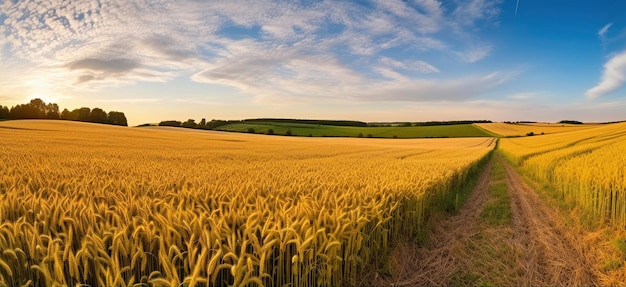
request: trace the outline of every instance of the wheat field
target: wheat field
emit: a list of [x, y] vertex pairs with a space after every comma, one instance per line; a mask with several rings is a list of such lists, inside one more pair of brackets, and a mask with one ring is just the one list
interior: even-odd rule
[[369, 266], [382, 268], [393, 241], [402, 236], [414, 236], [423, 230], [430, 211], [457, 199], [455, 194], [477, 171], [496, 143], [493, 139], [481, 138], [408, 140], [303, 138], [213, 132], [160, 128], [156, 129], [126, 128], [73, 122], [28, 120], [0, 122], [0, 223], [0, 286], [78, 286], [82, 284], [93, 286], [320, 286], [360, 285], [359, 276]]
[[616, 226], [620, 228], [626, 228], [626, 123], [597, 126], [594, 128], [551, 135], [519, 138], [501, 139], [500, 148], [510, 159], [520, 165], [523, 170], [534, 178], [549, 185], [560, 199], [583, 209], [588, 216], [597, 222]]
[[490, 132], [506, 137], [525, 136], [531, 132], [536, 135], [560, 133], [587, 129], [597, 127], [597, 124], [569, 124], [547, 123], [519, 123], [513, 124], [501, 122], [494, 123], [479, 123], [474, 125], [489, 131]]

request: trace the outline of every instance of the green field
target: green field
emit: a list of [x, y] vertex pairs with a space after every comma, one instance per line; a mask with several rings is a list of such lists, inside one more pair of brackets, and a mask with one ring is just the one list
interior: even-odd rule
[[289, 129], [292, 135], [296, 136], [333, 137], [358, 137], [360, 133], [364, 137], [389, 138], [429, 138], [452, 137], [490, 137], [494, 136], [490, 134], [472, 124], [429, 126], [421, 126], [401, 127], [397, 126], [385, 127], [368, 127], [336, 126], [309, 124], [283, 123], [238, 123], [221, 126], [216, 130], [239, 132], [248, 132], [252, 128], [256, 134], [267, 134], [271, 128], [276, 135], [285, 135]]

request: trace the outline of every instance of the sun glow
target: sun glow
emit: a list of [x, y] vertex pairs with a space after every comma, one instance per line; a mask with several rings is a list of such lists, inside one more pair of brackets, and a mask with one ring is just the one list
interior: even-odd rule
[[43, 92], [39, 91], [37, 92], [30, 93], [30, 94], [26, 100], [26, 102], [30, 102], [30, 100], [37, 99], [37, 98], [42, 100], [43, 102], [48, 103], [58, 103], [59, 97], [54, 96], [46, 92]]

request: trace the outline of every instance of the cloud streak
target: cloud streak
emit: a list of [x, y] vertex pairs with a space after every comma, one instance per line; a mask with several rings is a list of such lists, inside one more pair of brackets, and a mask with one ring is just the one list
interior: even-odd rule
[[[462, 62], [475, 63], [489, 56], [493, 48], [489, 43], [476, 44], [476, 31], [484, 25], [495, 25], [500, 1], [477, 0], [463, 1], [459, 4], [430, 0], [403, 1], [397, 0], [375, 0], [361, 3], [346, 1], [315, 1], [307, 3], [261, 0], [257, 1], [149, 0], [125, 1], [118, 0], [52, 1], [26, 0], [17, 2], [7, 1], [0, 5], [0, 19], [4, 19], [0, 29], [0, 45], [7, 55], [0, 56], [0, 63], [5, 65], [15, 58], [35, 66], [43, 72], [54, 73], [64, 87], [90, 90], [149, 81], [163, 82], [185, 75], [198, 82], [226, 85], [237, 88], [261, 101], [278, 102], [282, 101], [347, 100], [383, 100], [464, 99], [477, 96], [502, 83], [502, 76], [488, 77], [489, 72], [477, 76], [453, 77], [440, 70], [437, 59], [444, 61], [452, 56]], [[435, 62], [423, 60], [426, 53], [435, 54]], [[394, 50], [401, 50], [401, 56], [395, 57], [385, 53]]]
[[606, 36], [610, 28], [612, 27], [613, 23], [611, 22], [602, 27], [598, 32], [598, 36], [600, 40], [603, 47], [605, 47], [607, 43], [607, 36]]
[[85, 70], [97, 72], [112, 73], [121, 73], [131, 71], [136, 68], [139, 67], [139, 63], [134, 60], [130, 59], [119, 58], [107, 59], [87, 58], [80, 60], [74, 61], [67, 64], [66, 67], [71, 70]]
[[585, 94], [588, 99], [594, 99], [602, 97], [615, 91], [621, 87], [626, 83], [626, 51], [622, 51], [622, 52], [610, 58], [604, 66], [604, 70], [600, 81], [597, 85], [587, 90]]
[[614, 23], [609, 23], [604, 26], [598, 31], [598, 35], [601, 39], [605, 39], [606, 35], [606, 34], [610, 28], [613, 24]]

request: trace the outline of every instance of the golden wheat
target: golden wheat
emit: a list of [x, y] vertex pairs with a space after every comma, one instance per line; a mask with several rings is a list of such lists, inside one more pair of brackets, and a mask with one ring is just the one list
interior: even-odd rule
[[551, 186], [559, 198], [565, 202], [572, 203], [586, 211], [586, 215], [597, 221], [617, 226], [621, 228], [626, 226], [626, 174], [625, 170], [626, 162], [626, 123], [598, 126], [591, 129], [544, 136], [504, 139], [500, 141], [500, 146], [504, 153], [513, 161], [520, 165], [522, 169], [536, 179]]
[[569, 124], [547, 123], [516, 123], [514, 124], [510, 123], [499, 122], [495, 123], [482, 123], [474, 124], [480, 127], [491, 132], [505, 137], [512, 136], [524, 136], [532, 132], [532, 133], [537, 135], [546, 134], [551, 134], [587, 129], [599, 126], [596, 124]]
[[358, 285], [358, 275], [368, 266], [383, 264], [391, 243], [400, 236], [413, 236], [422, 231], [429, 212], [454, 195], [450, 191], [464, 185], [476, 172], [479, 163], [495, 145], [494, 139], [434, 139], [412, 140], [303, 138], [160, 129], [125, 128], [59, 121], [12, 121], [0, 123], [0, 135], [4, 142], [0, 149], [0, 229], [0, 285], [72, 285], [109, 286], [152, 285], [175, 286], [181, 285], [322, 286]]

